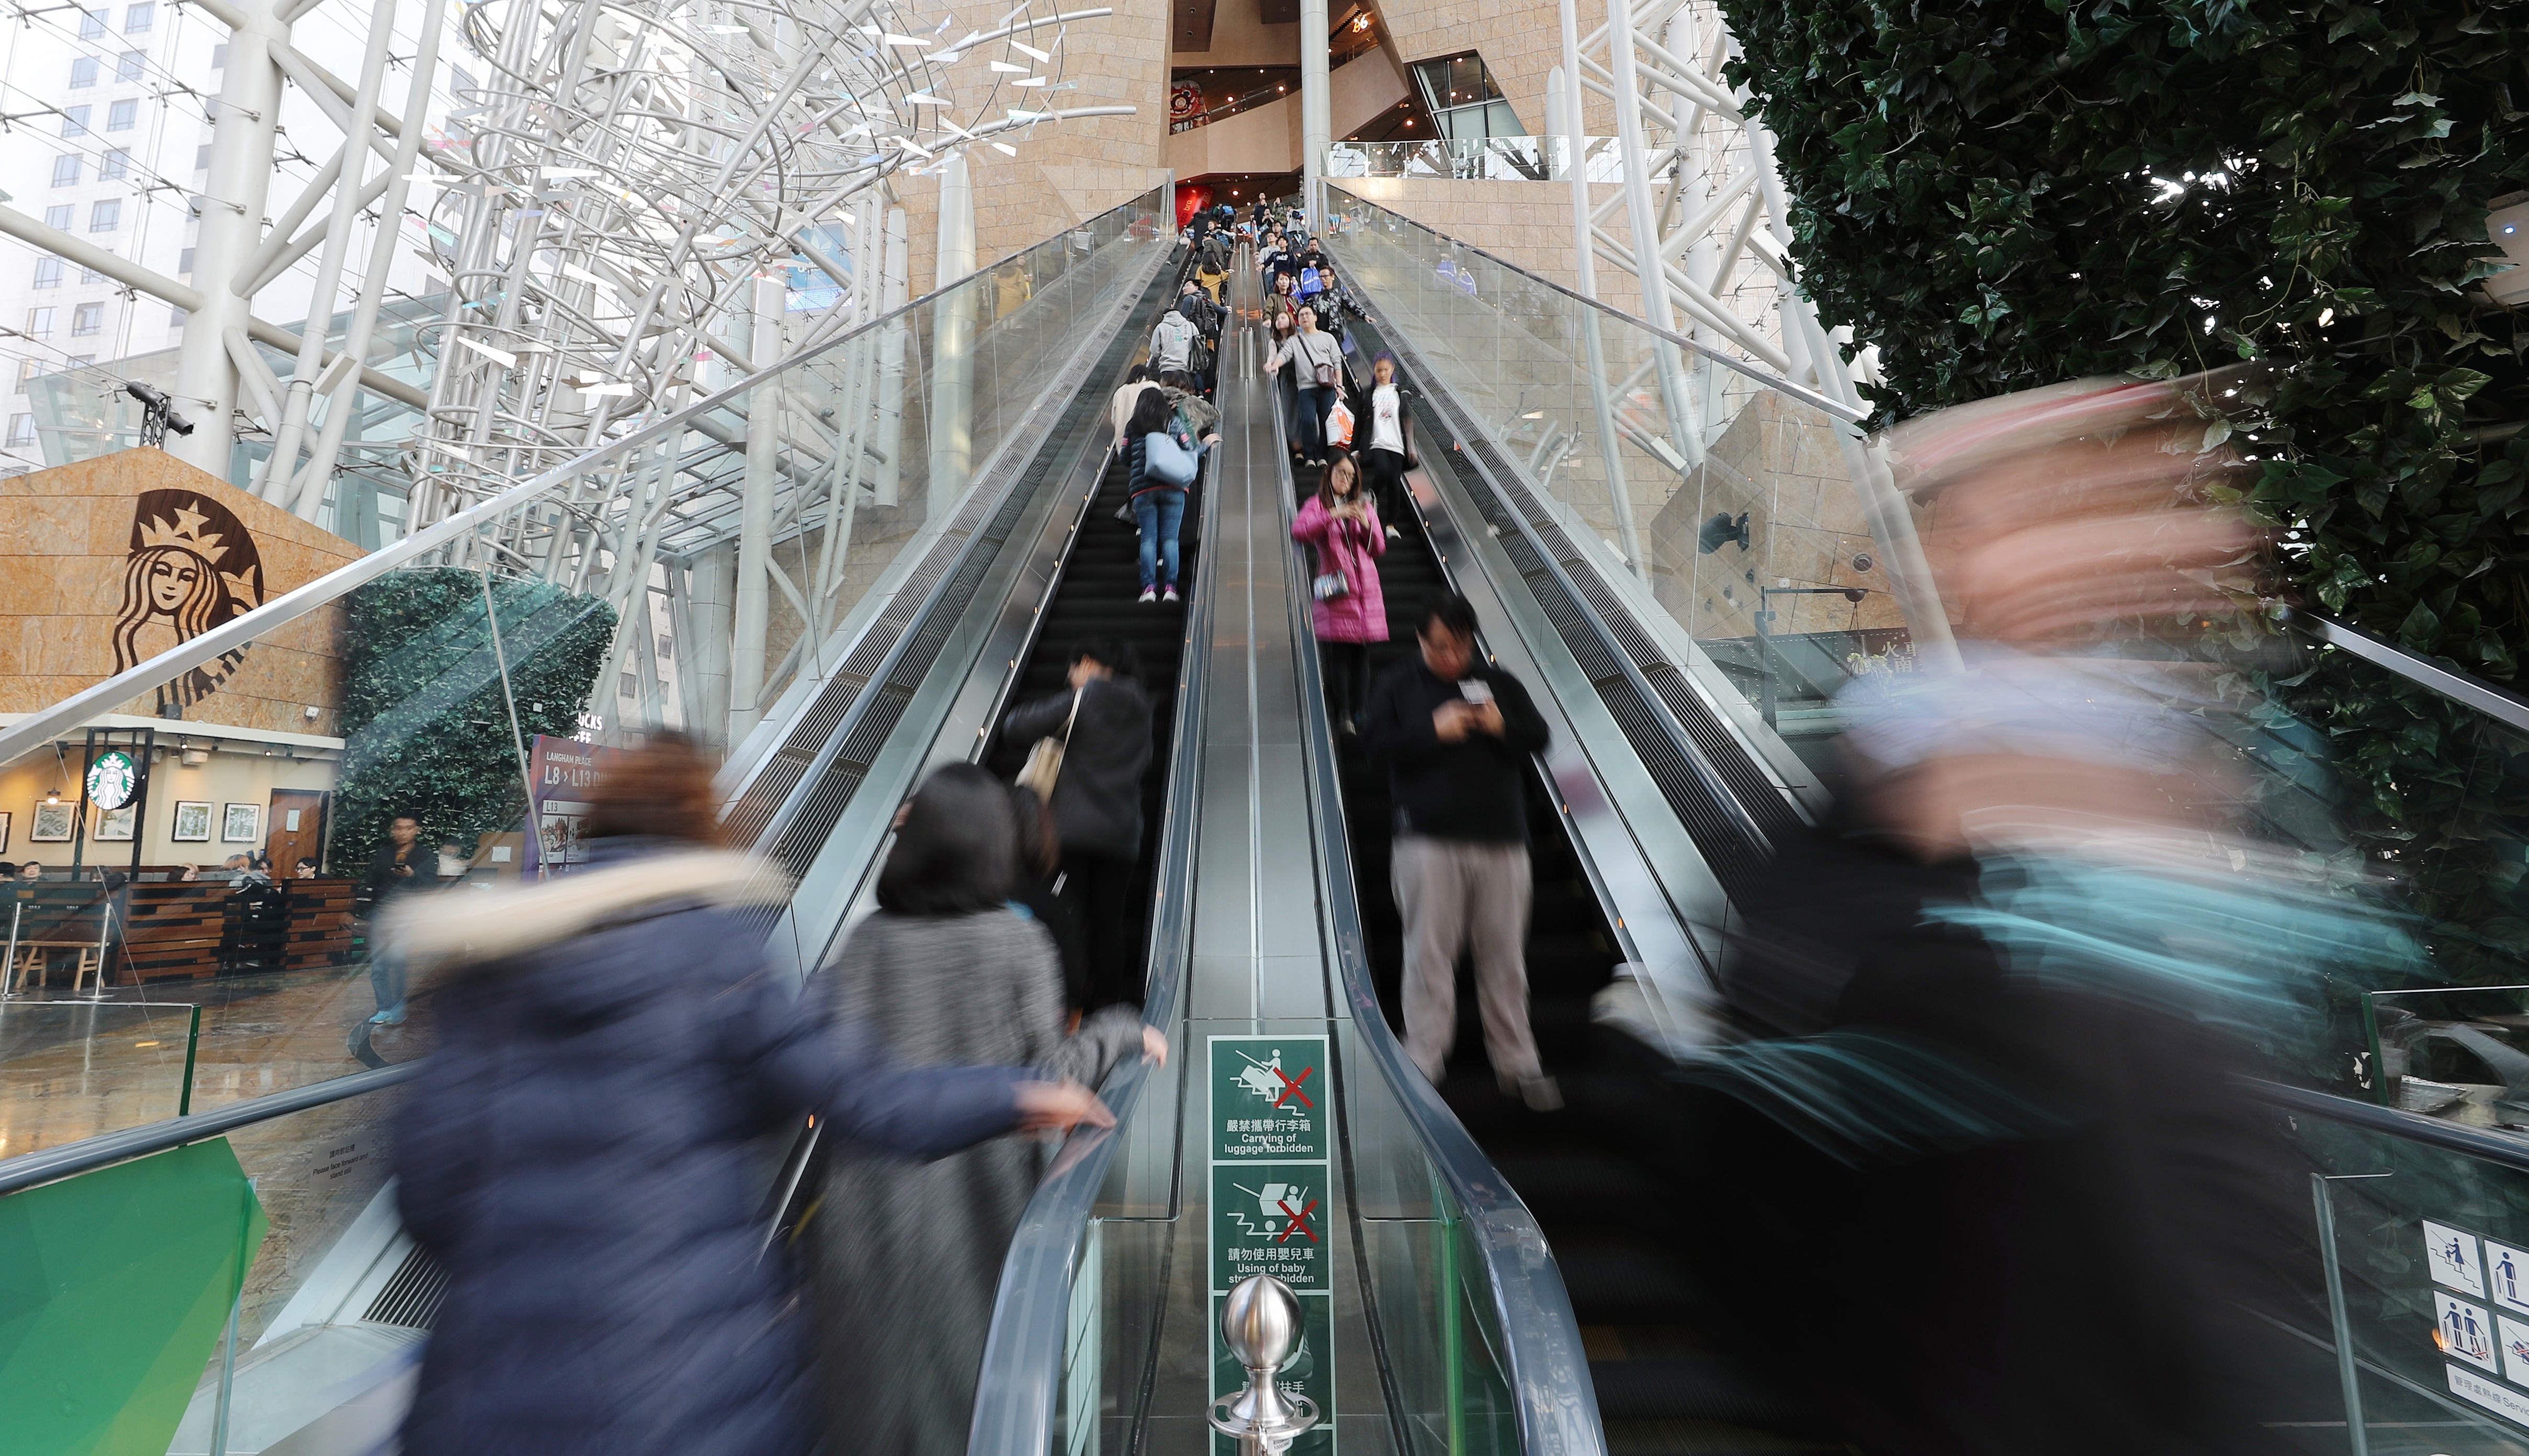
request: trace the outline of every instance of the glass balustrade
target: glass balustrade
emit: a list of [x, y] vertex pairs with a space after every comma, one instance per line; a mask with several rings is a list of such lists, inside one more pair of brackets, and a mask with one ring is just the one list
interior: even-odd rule
[[1813, 749], [1837, 726], [1830, 699], [1841, 684], [1861, 674], [1912, 672], [1915, 646], [1856, 474], [1863, 466], [1861, 438], [1826, 402], [1721, 351], [1691, 348], [1339, 189], [1333, 207], [1343, 224], [1329, 243], [1348, 285], [1372, 298], [1508, 468], [1537, 494], [1647, 628], [1668, 636], [1681, 664], [1737, 695], [1797, 749]]

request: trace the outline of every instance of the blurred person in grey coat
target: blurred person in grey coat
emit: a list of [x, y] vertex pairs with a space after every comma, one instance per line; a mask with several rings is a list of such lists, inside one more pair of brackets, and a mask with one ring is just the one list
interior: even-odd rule
[[[851, 931], [835, 962], [819, 978], [824, 1006], [836, 1023], [869, 1027], [891, 1061], [914, 1068], [976, 1062], [1021, 1066], [1096, 1087], [1118, 1061], [1134, 1053], [1163, 1061], [1167, 1043], [1134, 1005], [1112, 1005], [1090, 1015], [1069, 1036], [1060, 961], [1047, 927], [1009, 907], [1024, 873], [1009, 787], [973, 764], [951, 764], [935, 772], [902, 812], [878, 887], [879, 911]], [[1045, 1145], [1006, 1140], [920, 1164], [889, 1160], [851, 1148], [828, 1163], [820, 1206], [810, 1224], [821, 1273], [819, 1304], [830, 1429], [847, 1438], [847, 1449], [877, 1453], [950, 1452], [964, 1449], [1001, 1266], [1016, 1227], [1043, 1172]]]

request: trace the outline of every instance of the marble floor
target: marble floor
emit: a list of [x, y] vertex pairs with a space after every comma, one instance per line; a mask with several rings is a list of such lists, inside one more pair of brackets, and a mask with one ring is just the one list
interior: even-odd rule
[[[364, 966], [269, 973], [110, 991], [105, 1000], [22, 998], [0, 1001], [0, 1159], [177, 1115], [185, 1078], [185, 1046], [193, 1004], [201, 1007], [201, 1025], [191, 1082], [193, 1111], [361, 1070], [349, 1048], [350, 1033], [375, 1009]], [[409, 1029], [381, 1030], [376, 1050], [396, 1060]]]

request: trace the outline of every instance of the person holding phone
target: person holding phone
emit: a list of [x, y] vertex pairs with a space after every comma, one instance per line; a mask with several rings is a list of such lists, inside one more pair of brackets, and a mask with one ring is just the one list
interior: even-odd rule
[[1405, 1050], [1432, 1082], [1441, 1080], [1456, 1026], [1455, 967], [1462, 946], [1472, 954], [1487, 1052], [1501, 1087], [1540, 1112], [1561, 1107], [1559, 1089], [1541, 1066], [1529, 1021], [1525, 945], [1532, 892], [1524, 777], [1549, 741], [1549, 729], [1517, 677], [1488, 663], [1477, 647], [1475, 609], [1452, 593], [1431, 603], [1417, 629], [1419, 652], [1391, 666], [1372, 689], [1360, 728], [1372, 763], [1387, 765], [1395, 821], [1391, 883], [1403, 926]]

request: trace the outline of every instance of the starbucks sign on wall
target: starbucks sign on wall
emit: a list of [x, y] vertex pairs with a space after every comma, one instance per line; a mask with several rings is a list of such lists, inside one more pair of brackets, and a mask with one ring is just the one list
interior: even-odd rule
[[[0, 714], [34, 711], [190, 641], [362, 555], [348, 542], [158, 451], [135, 450], [18, 476], [0, 490], [0, 642], [25, 645], [21, 652], [0, 651]], [[302, 733], [332, 734], [340, 693], [340, 612], [329, 606], [153, 683], [118, 707], [123, 714]]]

